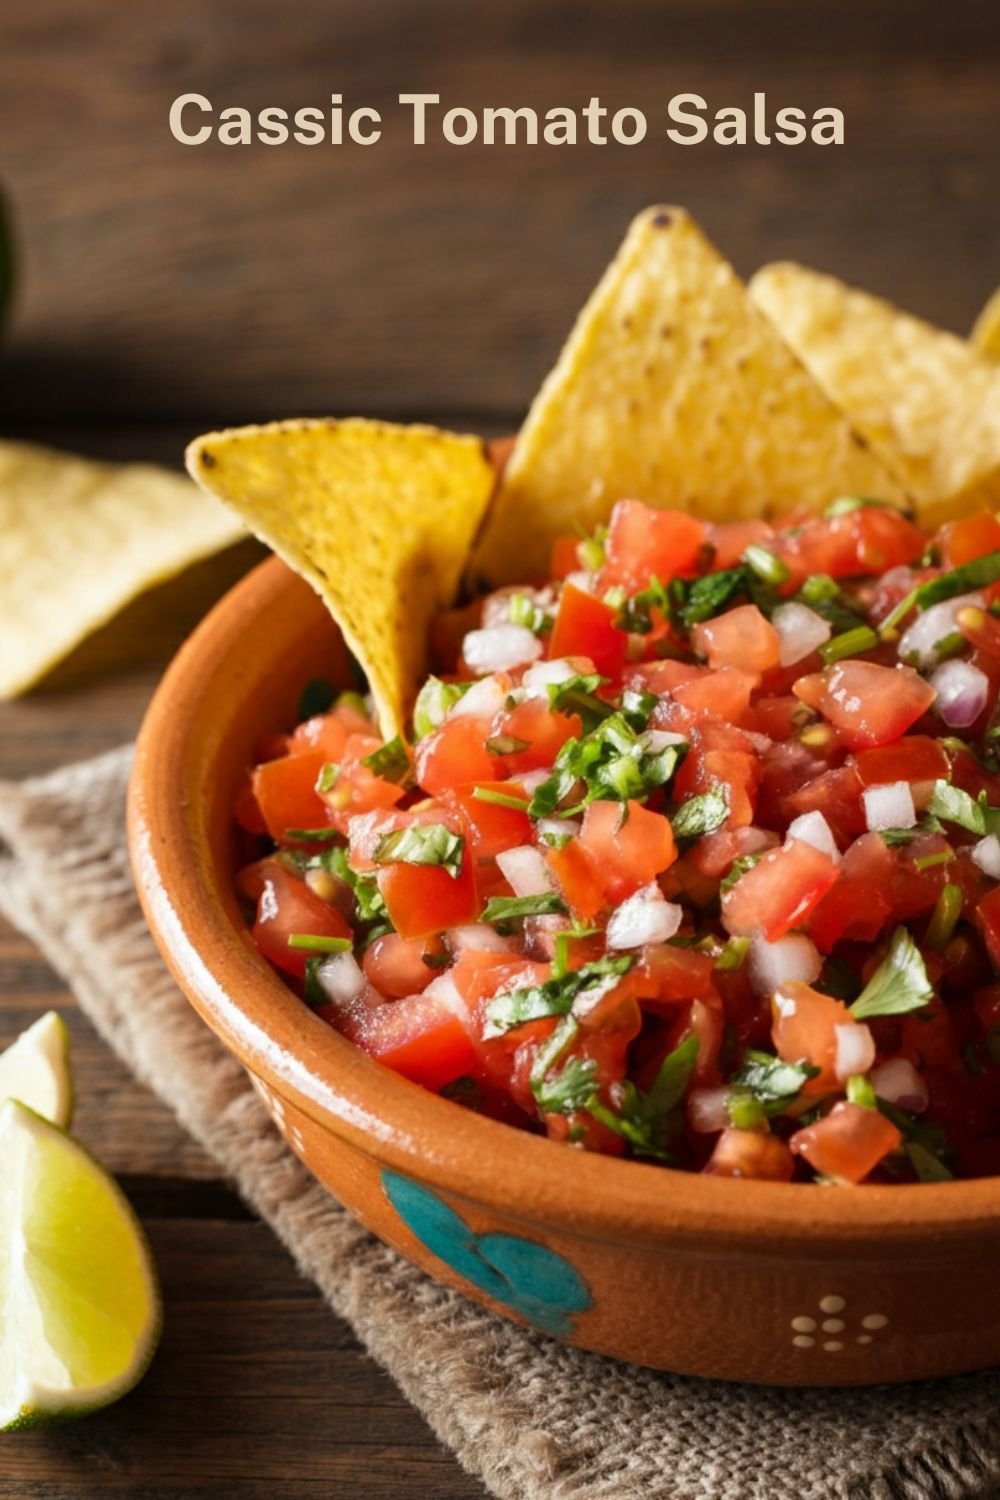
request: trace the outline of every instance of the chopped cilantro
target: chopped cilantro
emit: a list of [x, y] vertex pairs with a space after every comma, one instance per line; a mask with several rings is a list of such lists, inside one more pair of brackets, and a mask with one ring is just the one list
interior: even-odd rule
[[877, 1100], [875, 1090], [868, 1078], [863, 1075], [859, 1074], [848, 1078], [846, 1086], [846, 1094], [848, 1102], [867, 1109], [877, 1109]]
[[536, 635], [542, 635], [551, 631], [553, 623], [552, 617], [532, 600], [527, 594], [516, 592], [509, 597], [509, 618], [511, 623], [527, 628]]
[[569, 945], [572, 941], [584, 939], [596, 935], [599, 929], [595, 927], [581, 926], [575, 924], [558, 932], [555, 938], [552, 968], [552, 978], [560, 978], [569, 971]]
[[788, 581], [790, 574], [788, 566], [766, 547], [758, 544], [749, 544], [742, 553], [742, 560], [760, 580], [766, 584], [776, 587]]
[[613, 714], [614, 710], [611, 705], [596, 696], [597, 689], [609, 680], [597, 674], [585, 674], [574, 676], [561, 682], [548, 684], [547, 691], [550, 706], [554, 711], [580, 714], [583, 720], [584, 731], [588, 733], [598, 724]]
[[741, 856], [734, 861], [730, 869], [720, 883], [719, 891], [720, 895], [724, 895], [750, 870], [762, 859], [765, 851]]
[[748, 1049], [744, 1056], [743, 1063], [733, 1077], [733, 1089], [752, 1096], [762, 1107], [765, 1115], [769, 1116], [781, 1113], [797, 1099], [803, 1087], [810, 1079], [819, 1075], [820, 1069], [804, 1063], [788, 1063], [768, 1053], [754, 1049]]
[[680, 618], [683, 624], [688, 627], [706, 620], [718, 614], [739, 595], [750, 593], [752, 574], [745, 565], [706, 574], [695, 580], [687, 590], [687, 597], [679, 611]]
[[727, 790], [720, 785], [706, 793], [692, 797], [682, 804], [671, 820], [674, 835], [677, 840], [697, 838], [718, 831], [729, 816], [729, 799]]
[[734, 1128], [751, 1131], [759, 1130], [766, 1122], [767, 1115], [763, 1105], [753, 1094], [739, 1089], [733, 1089], [727, 1094], [726, 1107], [730, 1123]]
[[457, 879], [461, 871], [464, 848], [464, 838], [443, 824], [412, 825], [386, 834], [379, 839], [374, 852], [374, 861], [378, 864], [398, 862], [416, 865], [442, 867], [452, 878]]
[[873, 629], [866, 625], [857, 625], [833, 637], [819, 648], [819, 654], [827, 666], [848, 658], [852, 658], [871, 650], [879, 644], [879, 637]]
[[550, 776], [535, 789], [529, 809], [532, 818], [548, 817], [583, 782], [584, 794], [577, 806], [582, 807], [594, 800], [643, 800], [655, 788], [666, 784], [673, 775], [687, 746], [671, 745], [659, 751], [650, 750], [648, 739], [637, 733], [619, 710], [582, 738], [569, 740], [560, 749]]
[[[362, 924], [377, 923], [382, 924], [388, 920], [385, 903], [373, 874], [356, 872], [349, 865], [346, 850], [341, 846], [326, 852], [321, 866], [350, 886], [355, 899], [357, 921]], [[391, 925], [385, 930], [391, 930]], [[368, 940], [373, 934], [369, 933]]]
[[913, 602], [919, 610], [923, 611], [940, 602], [986, 586], [1000, 579], [1000, 549], [971, 560], [917, 587], [912, 596]]
[[865, 622], [860, 611], [832, 578], [825, 574], [813, 574], [808, 577], [795, 597], [795, 601], [804, 604], [827, 621], [836, 632], [843, 633]]
[[362, 760], [362, 764], [382, 779], [404, 786], [412, 780], [412, 764], [409, 752], [401, 737], [397, 735], [385, 743], [377, 750]]
[[475, 786], [472, 794], [475, 799], [483, 802], [526, 812], [529, 806], [528, 799], [505, 793], [492, 787]]
[[920, 1182], [936, 1182], [953, 1180], [953, 1174], [942, 1160], [926, 1146], [917, 1141], [910, 1140], [904, 1143], [904, 1149], [916, 1176]]
[[336, 763], [327, 762], [321, 768], [315, 786], [316, 792], [321, 795], [332, 791], [336, 784], [340, 773], [340, 768]]
[[493, 897], [489, 899], [484, 910], [482, 920], [488, 923], [499, 923], [536, 915], [564, 913], [566, 909], [563, 900], [556, 892], [547, 892], [538, 895], [519, 897]]
[[414, 705], [413, 718], [414, 735], [417, 740], [422, 739], [439, 727], [450, 710], [473, 684], [469, 683], [445, 683], [433, 675], [428, 677], [421, 688]]
[[295, 933], [290, 935], [287, 940], [287, 946], [295, 950], [306, 950], [311, 952], [328, 954], [346, 952], [351, 950], [353, 946], [352, 939], [330, 936]]
[[856, 1021], [864, 1021], [879, 1016], [905, 1014], [922, 1009], [933, 999], [933, 990], [921, 955], [905, 927], [899, 926], [893, 935], [888, 953], [849, 1010]]
[[724, 972], [736, 971], [742, 967], [748, 953], [751, 943], [751, 938], [744, 936], [730, 937], [721, 951], [715, 959], [715, 967]]
[[654, 628], [653, 610], [657, 611], [665, 618], [670, 618], [673, 612], [675, 600], [670, 588], [654, 577], [645, 589], [615, 602], [617, 612], [614, 623], [617, 628], [627, 633], [647, 634]]
[[953, 883], [943, 885], [926, 931], [924, 942], [928, 947], [939, 951], [944, 949], [950, 941], [962, 912], [964, 898], [961, 886]]
[[984, 807], [959, 787], [945, 780], [936, 780], [927, 809], [932, 816], [942, 820], [954, 823], [972, 833], [982, 836], [987, 832]]
[[487, 1036], [496, 1036], [528, 1021], [558, 1015], [566, 1015], [572, 1010], [589, 1010], [614, 988], [636, 960], [630, 955], [604, 957], [579, 969], [555, 974], [539, 985], [520, 988], [498, 994], [486, 1006]]
[[582, 1108], [593, 1093], [596, 1085], [597, 1065], [595, 1061], [570, 1058], [558, 1074], [550, 1076], [551, 1071], [561, 1060], [576, 1038], [580, 1026], [575, 1018], [567, 1014], [545, 1042], [539, 1046], [530, 1072], [529, 1083], [536, 1102], [542, 1111], [568, 1114]]
[[649, 1091], [644, 1093], [628, 1080], [623, 1086], [620, 1107], [617, 1112], [608, 1108], [593, 1094], [584, 1106], [595, 1118], [629, 1142], [636, 1154], [667, 1160], [671, 1159], [662, 1144], [668, 1117], [681, 1101], [697, 1060], [699, 1045], [696, 1035], [687, 1038], [665, 1058]]

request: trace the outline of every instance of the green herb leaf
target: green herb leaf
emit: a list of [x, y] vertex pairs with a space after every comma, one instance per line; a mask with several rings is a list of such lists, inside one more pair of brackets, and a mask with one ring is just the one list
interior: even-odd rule
[[555, 711], [566, 713], [577, 713], [581, 715], [585, 733], [589, 733], [598, 724], [613, 714], [613, 707], [596, 696], [596, 690], [609, 680], [597, 674], [585, 674], [572, 677], [563, 682], [547, 684], [547, 693], [550, 707]]
[[879, 637], [873, 629], [866, 625], [858, 625], [834, 637], [819, 648], [819, 653], [825, 665], [830, 665], [845, 659], [855, 657], [871, 650], [879, 644]]
[[518, 592], [509, 596], [509, 618], [511, 623], [527, 628], [536, 635], [542, 635], [551, 631], [553, 623], [551, 615], [541, 608], [526, 594]]
[[551, 976], [540, 985], [520, 988], [498, 994], [487, 1003], [485, 1037], [496, 1036], [528, 1021], [558, 1015], [567, 1015], [571, 1010], [588, 1011], [613, 989], [635, 961], [633, 954], [612, 957], [608, 956], [580, 968]]
[[742, 560], [763, 583], [776, 587], [787, 582], [790, 576], [790, 571], [786, 564], [766, 547], [758, 544], [749, 544], [742, 553]]
[[738, 1089], [730, 1089], [726, 1099], [726, 1108], [730, 1123], [736, 1129], [752, 1131], [759, 1130], [768, 1118], [764, 1105], [751, 1093]]
[[326, 843], [341, 839], [342, 835], [337, 829], [329, 826], [307, 829], [300, 828], [292, 829], [286, 829], [283, 836], [285, 841], [298, 843]]
[[370, 755], [362, 759], [362, 763], [376, 775], [398, 785], [407, 785], [413, 781], [413, 767], [408, 749], [400, 736], [395, 736]]
[[673, 602], [670, 591], [660, 580], [654, 577], [646, 588], [630, 597], [626, 596], [618, 605], [614, 624], [617, 629], [634, 634], [649, 634], [655, 623], [654, 611], [669, 619], [673, 611]]
[[729, 815], [729, 799], [727, 790], [720, 786], [708, 792], [691, 798], [682, 804], [671, 820], [674, 837], [679, 840], [695, 838], [713, 833], [720, 829]]
[[649, 1092], [644, 1094], [628, 1080], [622, 1086], [620, 1107], [617, 1112], [605, 1106], [595, 1094], [587, 1100], [584, 1107], [596, 1119], [629, 1142], [636, 1155], [647, 1156], [663, 1161], [672, 1159], [662, 1145], [668, 1118], [683, 1097], [697, 1059], [699, 1048], [698, 1038], [693, 1036], [686, 1039], [665, 1058]]
[[473, 789], [473, 798], [487, 803], [527, 812], [529, 805], [528, 799], [505, 793], [491, 787], [477, 786]]
[[937, 780], [934, 784], [932, 795], [927, 807], [928, 812], [938, 819], [954, 823], [972, 833], [982, 836], [986, 834], [986, 818], [983, 806], [962, 789], [945, 780]]
[[353, 941], [349, 938], [296, 933], [288, 936], [287, 946], [295, 950], [305, 950], [317, 953], [331, 954], [350, 951], [353, 947]]
[[531, 1090], [540, 1109], [544, 1111], [569, 1114], [581, 1109], [594, 1092], [597, 1075], [596, 1061], [570, 1058], [560, 1073], [553, 1077], [548, 1075], [573, 1044], [579, 1029], [578, 1023], [573, 1016], [565, 1016], [547, 1040], [538, 1048], [529, 1078]]
[[315, 789], [318, 794], [322, 795], [333, 790], [339, 777], [340, 771], [339, 765], [327, 762], [322, 766], [315, 785]]
[[734, 861], [730, 869], [720, 883], [719, 891], [721, 895], [727, 893], [737, 882], [763, 858], [765, 851], [741, 856]]
[[732, 1083], [734, 1088], [749, 1094], [763, 1106], [765, 1114], [769, 1116], [781, 1113], [796, 1100], [805, 1084], [820, 1073], [820, 1069], [804, 1063], [788, 1063], [770, 1054], [754, 1049], [747, 1049], [741, 1066], [733, 1076]]
[[866, 1109], [877, 1109], [877, 1100], [875, 1090], [868, 1078], [861, 1074], [848, 1077], [846, 1088], [847, 1101]]
[[928, 834], [939, 833], [943, 831], [940, 820], [926, 813], [912, 828], [892, 828], [879, 830], [880, 836], [888, 847], [895, 847], [904, 846], [920, 836]]
[[738, 971], [743, 965], [751, 945], [751, 938], [744, 936], [739, 937], [730, 937], [715, 960], [715, 968], [724, 972]]
[[795, 598], [796, 602], [803, 603], [826, 620], [836, 632], [843, 633], [864, 623], [864, 615], [830, 575], [814, 574], [807, 578]]
[[414, 707], [413, 716], [414, 737], [420, 740], [438, 728], [450, 710], [471, 687], [473, 683], [446, 683], [434, 676], [429, 676], [419, 691]]
[[962, 888], [955, 883], [947, 883], [943, 887], [939, 895], [925, 935], [925, 945], [937, 951], [943, 950], [950, 941], [962, 912], [964, 898]]
[[379, 840], [374, 851], [374, 861], [378, 864], [401, 862], [416, 865], [442, 867], [452, 878], [457, 879], [461, 871], [465, 839], [443, 824], [414, 825], [385, 834]]
[[541, 894], [523, 897], [493, 897], [489, 899], [483, 912], [482, 921], [489, 923], [506, 922], [532, 916], [564, 913], [566, 909], [564, 902], [556, 892], [547, 892]]
[[670, 745], [659, 751], [651, 750], [648, 738], [637, 733], [619, 710], [613, 713], [583, 738], [569, 740], [560, 749], [550, 776], [534, 790], [529, 811], [535, 819], [551, 815], [582, 781], [585, 791], [580, 806], [594, 800], [643, 800], [655, 788], [666, 784], [673, 776], [687, 747], [683, 745]]
[[941, 1159], [925, 1145], [913, 1140], [904, 1142], [904, 1149], [919, 1182], [936, 1182], [953, 1180], [953, 1174]]
[[850, 1009], [854, 1018], [860, 1022], [879, 1016], [905, 1014], [922, 1009], [933, 999], [933, 990], [921, 955], [905, 927], [899, 926], [893, 935], [888, 953]]
[[750, 594], [752, 589], [752, 574], [745, 565], [706, 574], [697, 579], [689, 586], [686, 599], [679, 611], [680, 620], [687, 628], [717, 615], [739, 596]]

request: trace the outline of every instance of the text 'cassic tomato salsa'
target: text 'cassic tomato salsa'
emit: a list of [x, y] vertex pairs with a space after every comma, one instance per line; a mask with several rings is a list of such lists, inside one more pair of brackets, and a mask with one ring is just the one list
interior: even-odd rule
[[922, 1181], [1000, 1173], [1000, 523], [986, 513], [948, 524], [929, 539], [906, 517], [871, 500], [837, 499], [822, 517], [714, 526], [624, 499], [601, 535], [557, 543], [547, 586], [502, 590], [439, 620], [433, 645], [442, 673], [427, 680], [416, 703], [411, 744], [381, 741], [363, 700], [349, 693], [264, 746], [237, 803], [237, 818], [258, 856], [238, 877], [260, 950], [323, 1019], [390, 1069], [493, 1117], [586, 1148], [724, 1176], [845, 1183]]

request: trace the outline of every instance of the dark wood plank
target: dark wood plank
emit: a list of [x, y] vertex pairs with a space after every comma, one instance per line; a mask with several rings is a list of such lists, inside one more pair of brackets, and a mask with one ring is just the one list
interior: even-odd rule
[[[827, 7], [777, 0], [749, 7], [741, 0], [561, 0], [470, 6], [463, 0], [382, 0], [378, 5], [312, 0], [289, 11], [266, 0], [207, 7], [202, 0], [136, 0], [127, 11], [78, 0], [46, 0], [45, 7], [10, 7], [0, 59], [0, 94], [14, 128], [5, 133], [3, 171], [19, 214], [27, 272], [12, 345], [0, 370], [5, 425], [30, 429], [44, 410], [78, 421], [157, 416], [192, 422], [347, 409], [421, 415], [447, 410], [512, 418], [521, 412], [632, 211], [661, 197], [688, 203], [744, 271], [769, 258], [793, 256], [838, 271], [961, 329], [1000, 275], [996, 72], [1000, 48], [1000, 10], [988, 4], [942, 6], [932, 0], [874, 7], [862, 0]], [[438, 91], [446, 104], [583, 105], [591, 95], [645, 109], [652, 126], [642, 145], [515, 148], [411, 143], [394, 99], [402, 91]], [[383, 109], [390, 123], [377, 146], [183, 147], [167, 131], [170, 100], [193, 89], [222, 105], [324, 104], [332, 90]], [[665, 102], [677, 91], [701, 92], [711, 104], [749, 107], [756, 88], [776, 104], [839, 105], [849, 122], [844, 147], [678, 146], [665, 139]]]

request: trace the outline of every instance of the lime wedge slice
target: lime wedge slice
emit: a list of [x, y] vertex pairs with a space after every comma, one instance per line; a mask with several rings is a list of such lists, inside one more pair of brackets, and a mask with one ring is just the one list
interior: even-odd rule
[[41, 1116], [62, 1128], [68, 1128], [72, 1116], [73, 1092], [70, 1068], [70, 1047], [68, 1029], [55, 1011], [49, 1011], [23, 1033], [0, 1055], [0, 1103], [9, 1098], [16, 1099]]
[[139, 1380], [154, 1353], [160, 1326], [160, 1303], [154, 1269], [142, 1230], [118, 1186], [75, 1141], [17, 1101], [9, 1101], [0, 1106], [0, 1386], [0, 1430], [34, 1426], [78, 1415], [116, 1400]]

